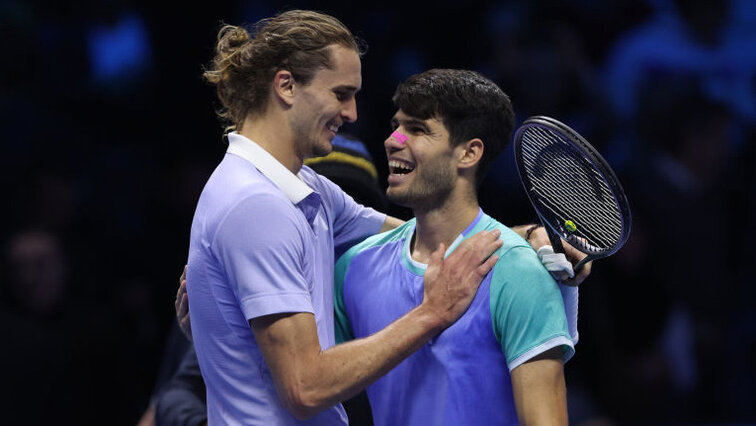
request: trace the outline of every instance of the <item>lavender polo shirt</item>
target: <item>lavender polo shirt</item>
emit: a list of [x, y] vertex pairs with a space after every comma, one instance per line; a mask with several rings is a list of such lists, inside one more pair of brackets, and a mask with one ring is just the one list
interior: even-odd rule
[[320, 343], [323, 350], [334, 345], [333, 292], [334, 251], [379, 231], [386, 216], [357, 204], [334, 184], [305, 166], [296, 176], [253, 141], [232, 132], [226, 155], [209, 179], [201, 194], [192, 224], [187, 276], [190, 311], [195, 346], [202, 374], [207, 386], [208, 424], [281, 425], [340, 425], [348, 422], [340, 403], [305, 421], [299, 421], [284, 408], [279, 400], [269, 371], [249, 325], [250, 319], [266, 315], [290, 312], [309, 312], [314, 314]]

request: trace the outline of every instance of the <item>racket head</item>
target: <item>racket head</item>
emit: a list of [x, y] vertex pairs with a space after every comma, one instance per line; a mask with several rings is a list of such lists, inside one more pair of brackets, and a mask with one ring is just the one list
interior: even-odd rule
[[628, 201], [621, 185], [608, 163], [582, 136], [566, 125], [550, 117], [536, 116], [528, 119], [517, 130], [514, 140], [515, 158], [521, 181], [530, 201], [547, 230], [565, 240], [571, 245], [593, 259], [609, 256], [621, 248], [627, 240], [631, 226], [631, 215]]

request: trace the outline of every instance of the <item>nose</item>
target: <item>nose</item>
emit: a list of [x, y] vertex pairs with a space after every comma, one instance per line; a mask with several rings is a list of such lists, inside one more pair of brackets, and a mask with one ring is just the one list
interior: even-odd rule
[[403, 148], [407, 138], [402, 132], [397, 129], [397, 130], [391, 133], [388, 138], [384, 141], [384, 145], [387, 151], [393, 152], [399, 150]]
[[344, 104], [341, 114], [344, 121], [351, 123], [356, 122], [358, 114], [357, 113], [356, 100], [353, 96], [349, 101]]

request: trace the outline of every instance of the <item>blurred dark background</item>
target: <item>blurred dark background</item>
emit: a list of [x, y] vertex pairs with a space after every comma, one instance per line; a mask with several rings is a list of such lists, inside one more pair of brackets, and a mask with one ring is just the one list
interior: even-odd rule
[[[214, 92], [201, 78], [202, 66], [209, 63], [220, 23], [251, 23], [285, 9], [310, 8], [334, 14], [370, 46], [363, 62], [363, 89], [358, 96], [359, 121], [343, 129], [368, 143], [384, 183], [386, 170], [382, 145], [393, 110], [390, 99], [396, 84], [411, 74], [435, 67], [476, 69], [496, 81], [512, 97], [519, 123], [530, 115], [550, 115], [571, 125], [602, 152], [620, 177], [631, 201], [634, 223], [629, 243], [616, 256], [596, 263], [592, 277], [581, 288], [579, 346], [566, 368], [572, 424], [590, 425], [655, 424], [756, 424], [756, 292], [751, 253], [756, 235], [756, 2], [745, 0], [479, 1], [383, 2], [360, 4], [344, 1], [217, 1], [206, 4], [117, 0], [54, 2], [35, 0], [0, 0], [0, 177], [4, 194], [0, 280], [0, 359], [4, 370], [0, 394], [0, 416], [5, 424], [135, 424], [147, 406], [155, 384], [174, 315], [173, 302], [186, 255], [192, 213], [203, 184], [225, 151]], [[507, 150], [485, 181], [480, 196], [484, 209], [508, 225], [536, 220], [516, 176], [511, 150]], [[409, 212], [392, 207], [390, 213], [406, 218]]]

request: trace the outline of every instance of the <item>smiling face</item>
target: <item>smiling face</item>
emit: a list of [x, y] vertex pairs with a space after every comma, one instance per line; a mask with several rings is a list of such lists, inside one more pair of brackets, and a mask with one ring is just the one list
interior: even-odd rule
[[476, 185], [480, 183], [488, 167], [499, 155], [509, 139], [514, 125], [514, 115], [511, 103], [507, 95], [493, 82], [477, 72], [467, 70], [434, 69], [411, 76], [398, 86], [392, 99], [396, 108], [413, 117], [425, 119], [435, 117], [442, 121], [450, 136], [450, 140], [455, 146], [477, 138], [485, 147], [477, 167], [475, 177]]
[[326, 155], [332, 151], [331, 141], [344, 122], [353, 122], [357, 119], [356, 100], [355, 96], [361, 87], [361, 64], [357, 51], [338, 45], [331, 45], [331, 68], [320, 69], [308, 84], [296, 86], [295, 97], [290, 122], [294, 134], [297, 153], [300, 159]]
[[410, 116], [399, 109], [392, 119], [392, 128], [397, 132], [407, 137], [403, 143], [396, 135], [389, 136], [384, 143], [388, 159], [389, 169], [387, 196], [394, 203], [417, 210], [429, 210], [442, 205], [454, 188], [457, 177], [456, 161], [459, 149], [451, 146], [448, 131], [441, 120], [431, 118], [423, 120]]

